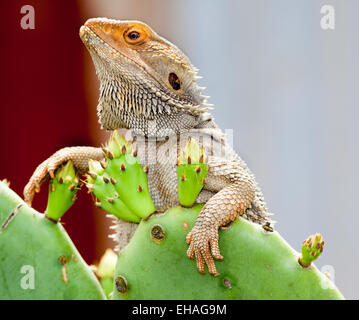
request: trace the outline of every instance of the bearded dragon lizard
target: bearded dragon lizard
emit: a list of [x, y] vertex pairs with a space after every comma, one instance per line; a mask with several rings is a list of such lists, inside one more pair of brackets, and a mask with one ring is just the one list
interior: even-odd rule
[[[208, 158], [209, 172], [197, 201], [205, 204], [197, 218], [195, 225], [186, 238], [188, 245], [187, 256], [192, 259], [196, 258], [198, 271], [205, 274], [205, 264], [212, 275], [218, 275], [213, 258], [222, 260], [218, 244], [218, 229], [228, 224], [239, 216], [264, 226], [270, 226], [271, 222], [261, 191], [246, 164], [227, 143], [225, 136], [208, 111], [211, 107], [207, 102], [208, 97], [202, 95], [203, 88], [198, 85], [197, 70], [183, 52], [174, 45], [160, 36], [147, 25], [138, 21], [122, 21], [103, 18], [94, 18], [88, 20], [80, 29], [80, 36], [92, 57], [100, 83], [100, 94], [97, 108], [100, 125], [106, 130], [129, 129], [136, 142], [142, 165], [147, 165], [149, 190], [157, 211], [163, 211], [171, 206], [178, 205], [176, 165], [177, 154], [185, 137], [192, 137], [202, 143]], [[86, 147], [69, 147], [60, 150], [38, 166], [24, 189], [24, 197], [26, 202], [31, 205], [35, 192], [39, 192], [41, 183], [48, 177], [53, 177], [56, 169], [63, 162], [71, 160], [80, 173], [86, 173], [89, 159], [100, 160], [105, 157], [102, 148]]]

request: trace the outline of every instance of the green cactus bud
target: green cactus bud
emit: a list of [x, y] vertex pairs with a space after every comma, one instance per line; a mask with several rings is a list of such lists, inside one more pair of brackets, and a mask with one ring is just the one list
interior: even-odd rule
[[99, 161], [91, 160], [89, 162], [89, 173], [93, 179], [95, 177], [98, 175], [102, 176], [104, 172], [104, 168], [101, 165]]
[[100, 279], [101, 285], [106, 295], [108, 298], [113, 289], [113, 282], [114, 272], [117, 260], [117, 256], [112, 249], [107, 249], [102, 257], [98, 266], [96, 269], [96, 273], [97, 275]]
[[204, 180], [208, 173], [208, 166], [205, 162], [206, 157], [204, 153], [203, 147], [200, 148], [197, 143], [194, 139], [190, 139], [186, 144], [184, 150], [179, 154], [178, 159], [177, 167], [178, 185], [177, 191], [179, 199], [180, 204], [187, 207], [192, 206], [195, 202], [199, 193], [202, 189], [204, 184]]
[[145, 218], [155, 211], [155, 207], [152, 201], [148, 188], [146, 171], [143, 170], [137, 157], [137, 151], [131, 143], [126, 141], [124, 137], [119, 135], [117, 131], [114, 131], [110, 138], [108, 143], [103, 149], [106, 156], [106, 160], [101, 162], [95, 161], [89, 161], [89, 172], [87, 176], [87, 185], [89, 190], [97, 197], [96, 206], [100, 207], [119, 218], [128, 221], [135, 222], [139, 222], [141, 218]]
[[89, 160], [89, 173], [85, 176], [87, 176], [86, 184], [89, 190], [94, 194], [97, 199], [96, 202], [96, 206], [101, 208], [119, 218], [124, 220], [138, 223], [141, 219], [136, 215], [131, 210], [122, 200], [119, 196], [115, 188], [115, 178], [108, 176], [106, 170], [101, 165], [99, 161]]
[[115, 253], [112, 249], [106, 249], [105, 253], [104, 254], [101, 258], [101, 259], [97, 268], [97, 274], [100, 278], [107, 277], [113, 277], [117, 259], [117, 255]]
[[110, 157], [108, 152], [107, 155], [105, 151], [105, 153], [107, 158], [112, 158], [116, 157], [117, 158], [123, 154], [129, 153], [130, 154], [134, 152], [134, 149], [132, 144], [125, 139], [123, 135], [119, 135], [119, 133], [115, 130], [110, 137], [110, 138], [105, 149], [109, 151], [110, 153]]
[[58, 221], [68, 209], [72, 206], [76, 199], [76, 194], [79, 188], [79, 179], [74, 167], [71, 161], [69, 161], [65, 164], [57, 169], [54, 179], [50, 180], [49, 189], [48, 204], [45, 213], [46, 217], [53, 221]]
[[319, 257], [323, 251], [324, 245], [321, 234], [314, 234], [316, 235], [311, 235], [308, 239], [302, 242], [302, 255], [303, 256], [299, 257], [298, 262], [305, 268], [311, 265], [312, 264], [310, 263], [319, 258]]
[[140, 218], [145, 218], [156, 210], [149, 192], [146, 172], [142, 168], [137, 156], [137, 152], [132, 143], [128, 142], [124, 137], [119, 135], [117, 131], [114, 131], [106, 147], [114, 156], [113, 160], [107, 157], [107, 166], [104, 172], [114, 179], [114, 187], [119, 196], [133, 213]]

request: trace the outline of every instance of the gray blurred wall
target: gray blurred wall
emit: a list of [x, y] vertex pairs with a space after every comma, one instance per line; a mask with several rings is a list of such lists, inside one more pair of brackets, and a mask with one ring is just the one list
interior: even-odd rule
[[[102, 16], [121, 19], [136, 19], [145, 21], [159, 33], [183, 49], [204, 78], [201, 83], [208, 88], [206, 92], [216, 106], [213, 112], [220, 127], [234, 130], [233, 142], [236, 150], [250, 166], [263, 190], [269, 208], [275, 214], [276, 228], [281, 234], [296, 250], [300, 250], [300, 243], [309, 235], [319, 231], [323, 234], [326, 242], [324, 253], [316, 264], [321, 269], [330, 271], [336, 283], [347, 299], [359, 299], [359, 277], [358, 268], [359, 256], [357, 234], [359, 223], [358, 197], [359, 161], [358, 137], [359, 95], [358, 85], [359, 47], [358, 26], [359, 0], [335, 1], [304, 0], [240, 1], [159, 1], [92, 0], [81, 2], [84, 18]], [[326, 3], [335, 7], [335, 30], [322, 30], [320, 26], [320, 7]]]

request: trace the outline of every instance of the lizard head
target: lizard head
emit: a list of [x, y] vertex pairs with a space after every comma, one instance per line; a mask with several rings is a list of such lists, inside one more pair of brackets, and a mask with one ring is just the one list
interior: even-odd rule
[[197, 70], [184, 53], [173, 44], [159, 36], [147, 25], [138, 21], [122, 21], [103, 18], [89, 19], [80, 29], [80, 37], [91, 54], [100, 82], [100, 94], [98, 106], [98, 114], [100, 123], [105, 129], [112, 130], [120, 128], [130, 128], [136, 134], [159, 137], [181, 132], [194, 127], [198, 123], [199, 119], [211, 106], [207, 103], [207, 97], [200, 94], [204, 88], [199, 87], [197, 83]]

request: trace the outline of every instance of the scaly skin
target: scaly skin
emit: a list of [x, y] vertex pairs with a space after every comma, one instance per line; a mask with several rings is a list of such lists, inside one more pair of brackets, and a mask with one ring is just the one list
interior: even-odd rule
[[41, 184], [49, 177], [54, 178], [54, 171], [63, 163], [70, 160], [73, 161], [73, 164], [80, 174], [86, 173], [88, 170], [88, 162], [90, 159], [99, 160], [103, 159], [104, 155], [102, 149], [93, 147], [68, 147], [59, 150], [39, 165], [34, 172], [28, 183], [24, 189], [24, 197], [26, 202], [31, 205], [35, 192], [39, 192]]
[[[99, 121], [104, 129], [111, 130], [125, 128], [130, 130], [131, 136], [135, 139], [142, 164], [148, 166], [148, 182], [150, 192], [157, 210], [161, 211], [178, 204], [176, 189], [177, 182], [176, 167], [177, 154], [189, 137], [196, 139], [203, 146], [208, 157], [209, 172], [197, 202], [207, 202], [198, 217], [194, 227], [185, 239], [189, 245], [187, 256], [192, 259], [196, 257], [198, 270], [203, 274], [205, 264], [212, 275], [218, 275], [213, 259], [222, 259], [218, 245], [218, 228], [226, 225], [241, 215], [252, 221], [263, 225], [270, 222], [263, 196], [251, 172], [246, 165], [227, 143], [224, 135], [207, 111], [210, 107], [197, 82], [196, 70], [185, 55], [175, 46], [159, 36], [144, 23], [136, 21], [121, 21], [97, 18], [88, 20], [80, 30], [80, 36], [91, 55], [101, 84], [98, 111]], [[103, 156], [101, 148], [81, 147], [62, 149], [39, 166], [25, 188], [25, 200], [31, 204], [34, 192], [39, 190], [41, 182], [63, 162], [69, 160], [83, 172], [87, 170], [87, 160], [92, 159], [100, 160]], [[119, 226], [118, 236], [123, 238], [123, 230]]]

